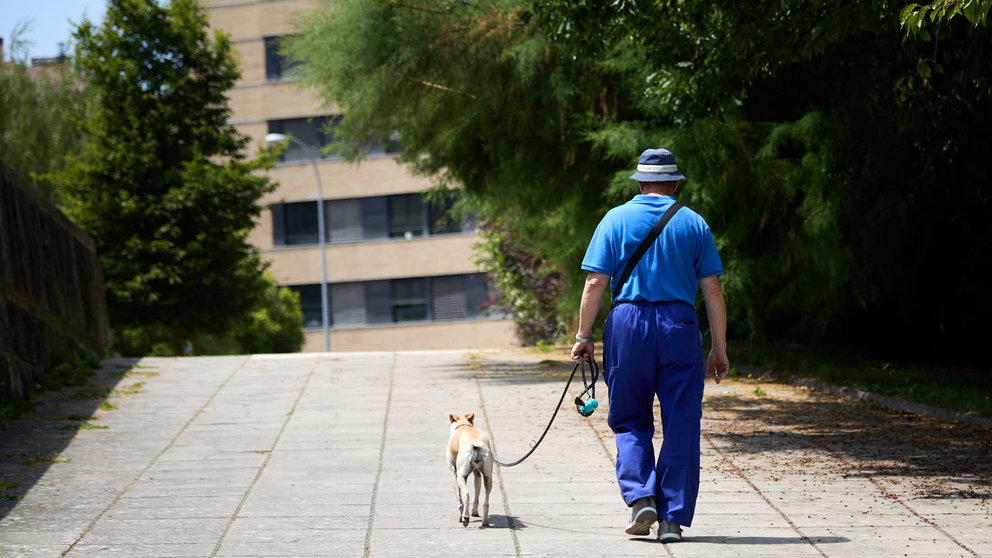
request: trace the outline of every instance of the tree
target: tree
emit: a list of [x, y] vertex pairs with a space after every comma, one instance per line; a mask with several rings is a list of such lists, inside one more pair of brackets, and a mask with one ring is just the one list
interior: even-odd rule
[[252, 172], [272, 163], [271, 152], [249, 161], [242, 153], [248, 140], [227, 123], [229, 112], [225, 95], [239, 76], [229, 37], [218, 31], [208, 38], [206, 17], [196, 0], [174, 0], [166, 7], [152, 0], [110, 0], [103, 25], [98, 29], [85, 18], [74, 33], [76, 70], [97, 97], [83, 122], [84, 136], [82, 148], [54, 178], [69, 196], [68, 215], [95, 239], [105, 276], [111, 327], [169, 330], [175, 354], [205, 333], [223, 331], [253, 310], [266, 287], [259, 255], [245, 240], [259, 211], [256, 201], [274, 185]]
[[[751, 3], [626, 0], [604, 3], [557, 0], [486, 0], [445, 2], [328, 2], [300, 23], [289, 52], [304, 62], [306, 81], [346, 112], [338, 132], [356, 157], [370, 134], [398, 131], [411, 168], [460, 185], [480, 205], [480, 214], [508, 227], [514, 242], [564, 278], [560, 315], [574, 317], [582, 275], [578, 269], [585, 243], [603, 212], [637, 192], [627, 177], [638, 153], [646, 147], [671, 146], [689, 178], [679, 197], [711, 223], [725, 266], [733, 336], [852, 343], [903, 350], [908, 346], [935, 354], [977, 346], [986, 304], [963, 290], [962, 263], [989, 260], [989, 247], [973, 241], [992, 233], [982, 158], [990, 149], [990, 36], [959, 18], [946, 24], [940, 48], [899, 30], [898, 8], [886, 1], [814, 3], [796, 0]], [[934, 72], [922, 79], [919, 61], [932, 59]]]
[[909, 4], [904, 7], [900, 15], [901, 24], [908, 34], [923, 34], [924, 38], [928, 38], [930, 33], [925, 30], [929, 23], [940, 23], [951, 20], [961, 14], [976, 27], [986, 25], [989, 10], [992, 4], [989, 0], [941, 0], [928, 4]]
[[[628, 167], [639, 143], [632, 136], [588, 140], [606, 122], [622, 120], [634, 101], [618, 82], [639, 79], [637, 53], [629, 48], [594, 61], [572, 60], [528, 21], [529, 13], [523, 2], [502, 0], [441, 3], [426, 0], [375, 2], [348, 0], [322, 3], [320, 9], [296, 20], [300, 33], [289, 44], [290, 55], [304, 62], [304, 78], [327, 102], [343, 109], [345, 115], [334, 131], [346, 154], [358, 158], [370, 135], [387, 136], [397, 132], [404, 151], [401, 157], [414, 171], [435, 177], [440, 186], [461, 185], [482, 217], [506, 217], [497, 223], [529, 250], [533, 262], [562, 272], [566, 291], [582, 287], [576, 273], [584, 247], [578, 239], [588, 237], [602, 212], [604, 186], [617, 170]], [[559, 316], [571, 315], [571, 295], [556, 300]], [[611, 141], [624, 152], [619, 158], [602, 147]], [[509, 300], [506, 305], [516, 308], [527, 301]]]
[[[279, 353], [298, 352], [303, 345], [303, 315], [298, 295], [288, 288], [277, 286], [270, 274], [264, 276], [265, 292], [246, 316], [235, 321], [227, 331], [203, 334], [183, 347], [183, 353], [209, 355]], [[116, 328], [108, 353], [121, 356], [139, 356], [144, 355], [167, 356], [174, 353], [170, 330], [157, 324], [147, 326]]]
[[990, 248], [974, 239], [989, 237], [992, 208], [983, 185], [988, 180], [979, 162], [992, 146], [988, 133], [992, 88], [986, 78], [992, 68], [992, 36], [975, 26], [984, 15], [944, 22], [939, 47], [924, 36], [908, 36], [898, 29], [897, 7], [885, 1], [860, 3], [760, 2], [756, 4], [621, 0], [613, 4], [623, 9], [590, 11], [583, 3], [542, 0], [533, 5], [549, 35], [593, 56], [619, 42], [630, 42], [643, 51], [653, 71], [644, 92], [674, 125], [661, 135], [677, 149], [692, 178], [686, 190], [690, 203], [714, 220], [722, 255], [729, 263], [728, 282], [735, 325], [745, 333], [766, 337], [853, 342], [870, 347], [944, 357], [977, 356], [987, 303], [968, 294], [960, 263], [990, 259]]
[[17, 26], [11, 36], [12, 63], [0, 65], [0, 154], [7, 164], [31, 183], [53, 203], [60, 204], [59, 196], [46, 174], [62, 167], [64, 155], [77, 148], [81, 137], [76, 123], [85, 112], [88, 92], [76, 83], [67, 64], [48, 68], [32, 77], [26, 64], [26, 53], [19, 37], [26, 27], [22, 24]]

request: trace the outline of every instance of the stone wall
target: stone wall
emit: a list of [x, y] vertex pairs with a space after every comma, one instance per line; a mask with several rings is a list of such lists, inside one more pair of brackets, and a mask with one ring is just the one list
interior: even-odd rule
[[52, 357], [61, 353], [84, 350], [99, 356], [108, 343], [108, 323], [103, 278], [92, 239], [75, 225], [0, 159], [0, 399], [26, 395], [35, 384], [37, 376], [49, 367]]

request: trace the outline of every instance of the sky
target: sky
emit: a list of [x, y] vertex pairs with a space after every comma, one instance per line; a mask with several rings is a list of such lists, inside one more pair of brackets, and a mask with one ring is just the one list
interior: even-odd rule
[[59, 55], [59, 42], [69, 42], [71, 36], [72, 24], [80, 22], [85, 14], [89, 20], [95, 23], [100, 23], [106, 10], [107, 0], [0, 0], [0, 35], [4, 42], [4, 61], [10, 60], [10, 34], [21, 21], [31, 20], [31, 24], [21, 36], [22, 40], [31, 41], [28, 52], [29, 58], [40, 58], [53, 57]]

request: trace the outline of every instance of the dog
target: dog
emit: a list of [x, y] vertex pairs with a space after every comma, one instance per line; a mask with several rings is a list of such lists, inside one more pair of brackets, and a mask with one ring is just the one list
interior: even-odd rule
[[463, 417], [453, 414], [449, 414], [450, 430], [451, 434], [448, 444], [448, 464], [454, 474], [456, 495], [459, 503], [459, 522], [467, 527], [470, 519], [469, 512], [469, 504], [470, 496], [467, 481], [469, 475], [474, 473], [475, 489], [475, 499], [471, 509], [471, 515], [478, 517], [480, 489], [483, 481], [485, 485], [485, 498], [483, 505], [482, 526], [489, 526], [489, 499], [492, 486], [493, 454], [490, 448], [488, 435], [483, 431], [473, 426], [474, 414], [470, 413]]

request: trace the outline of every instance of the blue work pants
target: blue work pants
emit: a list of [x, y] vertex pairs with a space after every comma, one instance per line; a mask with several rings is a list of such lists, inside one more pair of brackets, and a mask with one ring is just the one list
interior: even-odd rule
[[[699, 485], [700, 455], [700, 426], [704, 380], [704, 369], [701, 332], [694, 307], [682, 302], [622, 302], [613, 308], [606, 322], [603, 338], [604, 378], [608, 387], [609, 405], [608, 423], [615, 435], [617, 447], [616, 474], [623, 499], [629, 506], [640, 497], [655, 496], [659, 518], [687, 526], [691, 526]], [[654, 397], [659, 399], [663, 438], [659, 454], [655, 461], [654, 444]]]

